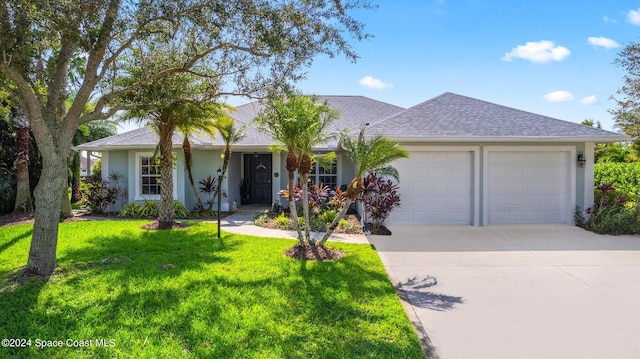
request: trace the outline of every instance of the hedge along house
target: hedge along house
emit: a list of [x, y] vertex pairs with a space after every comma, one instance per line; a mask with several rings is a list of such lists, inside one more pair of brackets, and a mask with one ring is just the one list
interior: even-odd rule
[[[446, 93], [405, 110], [399, 107], [359, 96], [318, 96], [342, 114], [332, 127], [334, 131], [347, 128], [355, 135], [362, 125], [368, 124], [367, 135], [382, 134], [400, 142], [410, 153], [410, 158], [393, 163], [399, 171], [402, 206], [394, 211], [388, 220], [389, 224], [453, 224], [483, 226], [492, 224], [557, 223], [571, 224], [576, 206], [583, 210], [593, 203], [593, 168], [595, 144], [628, 140], [624, 135], [530, 113], [451, 93]], [[227, 175], [223, 182], [223, 210], [227, 210], [232, 201], [241, 204], [240, 183], [245, 178], [249, 185], [248, 203], [270, 204], [277, 200], [283, 202], [277, 193], [287, 185], [284, 154], [269, 153], [271, 139], [250, 124], [261, 108], [257, 102], [239, 106], [233, 115], [240, 125], [247, 124], [247, 137], [231, 147], [233, 152]], [[109, 173], [117, 172], [126, 178], [129, 201], [159, 198], [159, 186], [154, 184], [158, 176], [148, 160], [158, 141], [157, 137], [148, 127], [137, 130], [81, 145], [77, 149], [103, 152], [102, 174], [106, 181]], [[224, 145], [218, 136], [192, 136], [193, 174], [196, 182], [210, 175], [214, 176], [222, 163], [221, 154]], [[329, 171], [316, 166], [311, 176], [311, 181], [332, 186], [348, 184], [354, 173], [352, 167], [337, 141], [318, 147], [316, 152], [337, 151], [337, 160]], [[180, 147], [183, 138], [178, 133], [174, 137], [175, 152], [178, 159], [174, 175], [174, 197], [192, 209], [196, 201], [189, 186]]]

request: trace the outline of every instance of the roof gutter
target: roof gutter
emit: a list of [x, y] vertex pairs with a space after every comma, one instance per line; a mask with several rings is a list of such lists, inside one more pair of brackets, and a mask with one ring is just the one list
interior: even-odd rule
[[618, 135], [614, 136], [600, 136], [596, 137], [584, 136], [482, 136], [474, 137], [476, 136], [427, 137], [393, 136], [388, 136], [389, 138], [402, 143], [413, 142], [537, 142], [588, 142], [603, 143], [629, 141], [635, 140], [632, 137], [624, 135]]

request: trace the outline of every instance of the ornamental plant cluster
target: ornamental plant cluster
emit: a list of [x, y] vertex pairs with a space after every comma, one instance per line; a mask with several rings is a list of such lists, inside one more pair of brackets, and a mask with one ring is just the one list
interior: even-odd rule
[[[308, 195], [310, 215], [310, 225], [312, 230], [322, 232], [326, 230], [327, 223], [331, 223], [337, 215], [338, 210], [344, 205], [344, 199], [347, 193], [338, 186], [333, 190], [321, 183], [318, 185], [309, 186]], [[281, 229], [293, 229], [293, 225], [290, 221], [288, 217], [284, 215], [285, 212], [283, 208], [272, 208], [273, 215], [280, 214], [274, 219]], [[299, 203], [303, 197], [303, 192], [299, 185], [294, 185], [294, 200]], [[303, 210], [302, 206], [297, 206], [299, 226], [304, 226], [304, 219], [302, 215]], [[277, 193], [286, 200], [289, 194], [287, 189], [283, 189]], [[345, 220], [342, 227], [347, 226], [347, 221]]]
[[586, 220], [582, 217], [576, 215], [576, 225], [599, 234], [610, 234], [614, 235], [633, 234], [640, 232], [640, 209], [636, 202], [632, 202], [628, 201], [626, 196], [615, 188], [611, 183], [597, 185], [596, 189], [594, 205], [589, 210], [589, 216]]
[[367, 218], [371, 220], [372, 229], [376, 231], [380, 228], [383, 223], [389, 216], [393, 209], [400, 207], [401, 201], [399, 193], [399, 186], [390, 179], [381, 177], [374, 174], [369, 174], [363, 181], [364, 187], [364, 191], [361, 198]]
[[640, 193], [640, 163], [623, 163], [601, 162], [594, 165], [594, 180], [595, 184], [594, 203], [587, 211], [587, 219], [578, 208], [575, 215], [575, 224], [596, 233], [618, 235], [640, 233], [640, 209], [638, 205], [638, 197]]

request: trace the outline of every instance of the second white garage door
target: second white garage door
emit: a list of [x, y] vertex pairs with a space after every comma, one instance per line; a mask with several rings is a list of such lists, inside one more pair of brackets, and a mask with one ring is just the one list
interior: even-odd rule
[[416, 151], [411, 153], [411, 157], [393, 163], [400, 175], [401, 207], [391, 213], [388, 223], [394, 224], [472, 224], [473, 208], [473, 179], [474, 175], [473, 158], [473, 151]]
[[568, 194], [570, 190], [568, 183], [568, 153], [564, 151], [511, 151], [507, 152], [499, 151], [490, 151], [488, 155], [488, 162], [486, 179], [488, 188], [485, 198], [488, 203], [488, 224], [538, 224], [567, 223]]

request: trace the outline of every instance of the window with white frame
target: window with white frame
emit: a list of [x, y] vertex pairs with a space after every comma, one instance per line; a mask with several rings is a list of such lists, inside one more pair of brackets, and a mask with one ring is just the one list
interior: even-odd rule
[[338, 158], [336, 157], [329, 168], [325, 168], [321, 166], [316, 162], [313, 165], [309, 177], [311, 185], [316, 185], [321, 183], [325, 186], [327, 186], [331, 189], [335, 189], [338, 184]]
[[[135, 200], [142, 200], [146, 199], [151, 200], [159, 200], [161, 191], [160, 178], [161, 177], [159, 164], [155, 161], [151, 152], [136, 152], [135, 157]], [[173, 198], [177, 200], [177, 173], [175, 165], [172, 171], [173, 183]]]
[[160, 195], [160, 171], [159, 166], [154, 159], [150, 156], [140, 156], [140, 194], [143, 196], [156, 195]]

